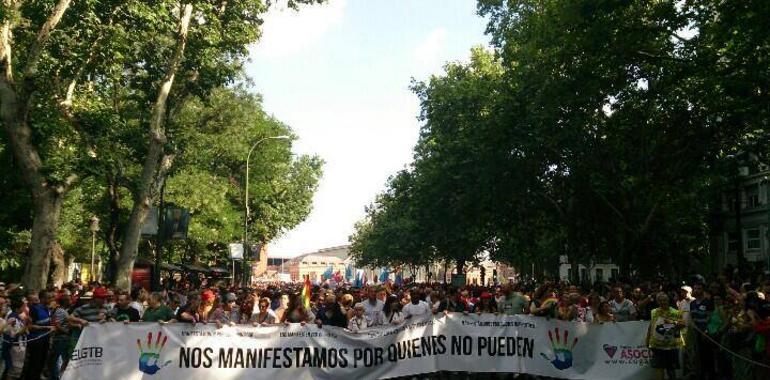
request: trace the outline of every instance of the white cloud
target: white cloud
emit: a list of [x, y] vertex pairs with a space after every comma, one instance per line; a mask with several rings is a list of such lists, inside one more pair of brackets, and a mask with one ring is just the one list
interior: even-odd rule
[[420, 72], [421, 73], [437, 73], [441, 68], [444, 62], [442, 54], [447, 35], [446, 29], [442, 28], [437, 28], [429, 33], [416, 48], [414, 52], [414, 58]]
[[344, 17], [347, 0], [331, 0], [325, 5], [301, 6], [298, 12], [286, 7], [285, 0], [272, 8], [265, 17], [262, 32], [262, 38], [252, 49], [252, 54], [257, 57], [274, 60], [284, 59], [300, 52], [317, 43], [332, 27], [341, 23]]

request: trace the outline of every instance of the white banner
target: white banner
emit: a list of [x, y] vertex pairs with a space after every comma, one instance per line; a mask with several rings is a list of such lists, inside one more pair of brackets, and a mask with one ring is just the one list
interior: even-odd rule
[[253, 327], [247, 325], [217, 329], [212, 325], [137, 323], [125, 325], [121, 323], [92, 324], [84, 330], [64, 374], [63, 380], [88, 379], [178, 379], [182, 380], [266, 378], [281, 379], [370, 379], [412, 375], [437, 371], [516, 372], [570, 379], [649, 379], [654, 375], [649, 367], [650, 351], [643, 345], [648, 322], [630, 322], [593, 325], [522, 316], [467, 315], [455, 314], [394, 326], [371, 328], [357, 334], [336, 327], [308, 325]]

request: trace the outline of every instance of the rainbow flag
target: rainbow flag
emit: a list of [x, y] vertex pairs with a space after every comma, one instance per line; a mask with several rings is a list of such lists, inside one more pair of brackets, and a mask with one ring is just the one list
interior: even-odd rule
[[310, 310], [310, 301], [312, 288], [311, 283], [309, 279], [309, 276], [305, 276], [305, 281], [302, 288], [301, 293], [301, 300], [303, 305], [306, 310]]

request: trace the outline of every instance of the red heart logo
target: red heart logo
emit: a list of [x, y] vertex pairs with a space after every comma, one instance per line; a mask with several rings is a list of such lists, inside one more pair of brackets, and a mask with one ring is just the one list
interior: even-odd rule
[[607, 353], [610, 358], [613, 358], [615, 354], [617, 351], [617, 346], [611, 346], [607, 344], [604, 344], [603, 347], [604, 351]]

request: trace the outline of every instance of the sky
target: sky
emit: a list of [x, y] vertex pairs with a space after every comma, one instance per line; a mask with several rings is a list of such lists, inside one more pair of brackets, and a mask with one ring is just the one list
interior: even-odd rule
[[316, 154], [325, 161], [324, 170], [310, 215], [304, 222], [269, 245], [268, 252], [271, 257], [290, 257], [324, 248], [347, 244], [355, 223], [365, 216], [364, 210], [385, 187], [388, 177], [412, 162], [412, 151], [419, 135], [419, 101], [409, 89], [411, 79], [426, 80], [433, 74], [440, 74], [446, 61], [467, 61], [473, 45], [488, 45], [489, 39], [484, 33], [485, 20], [475, 15], [475, 0], [329, 0], [325, 5], [303, 6], [298, 12], [282, 7], [275, 8], [266, 15], [261, 42], [251, 47], [247, 73], [255, 82], [255, 90], [263, 96], [265, 110], [290, 126], [299, 138], [292, 147], [295, 154]]

